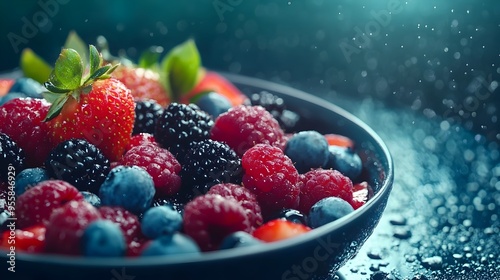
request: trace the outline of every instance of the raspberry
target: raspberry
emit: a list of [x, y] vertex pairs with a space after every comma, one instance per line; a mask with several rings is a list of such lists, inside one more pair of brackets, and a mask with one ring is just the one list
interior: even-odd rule
[[141, 133], [148, 133], [152, 134], [154, 132], [156, 121], [161, 114], [162, 114], [163, 110], [162, 106], [152, 99], [146, 100], [136, 100], [135, 103], [135, 116], [136, 114], [135, 121], [132, 135], [135, 135]]
[[25, 154], [23, 150], [6, 134], [0, 132], [0, 183], [2, 182], [7, 183], [10, 175], [23, 170], [25, 163]]
[[211, 138], [214, 140], [227, 143], [240, 157], [246, 152], [245, 151], [257, 144], [267, 144], [278, 147], [282, 149], [284, 146], [284, 133], [277, 122], [270, 113], [260, 106], [247, 106], [241, 105], [233, 108], [222, 114], [215, 120], [215, 124], [211, 131]]
[[300, 190], [300, 204], [298, 209], [304, 213], [308, 214], [312, 206], [321, 199], [332, 196], [341, 198], [351, 204], [352, 198], [352, 193], [353, 185], [351, 180], [338, 171], [330, 169], [316, 169], [301, 175], [300, 179], [303, 183]]
[[85, 140], [81, 139], [71, 139], [59, 143], [51, 152], [47, 158], [45, 164], [48, 173], [50, 177], [62, 180], [70, 183], [81, 191], [89, 191], [94, 193], [98, 193], [100, 187], [109, 172], [109, 161], [104, 155], [99, 148]]
[[217, 249], [225, 237], [233, 232], [240, 231], [250, 232], [251, 228], [250, 223], [246, 214], [246, 210], [236, 201], [232, 199], [225, 198], [219, 195], [210, 194], [197, 197], [185, 205], [184, 212], [184, 232], [196, 241], [203, 251], [209, 251]]
[[181, 170], [181, 166], [175, 157], [169, 151], [154, 144], [147, 144], [143, 145], [137, 146], [129, 150], [123, 157], [120, 162], [122, 165], [129, 166], [138, 166], [144, 168], [153, 179], [157, 195], [171, 195], [176, 193], [180, 189], [181, 183], [181, 178], [179, 174]]
[[102, 218], [111, 221], [115, 223], [119, 226], [123, 233], [127, 247], [127, 252], [133, 252], [134, 248], [137, 247], [144, 237], [141, 231], [141, 226], [138, 217], [134, 214], [120, 207], [114, 207], [102, 206], [98, 210]]
[[56, 253], [72, 255], [80, 255], [81, 251], [80, 240], [86, 228], [92, 221], [102, 218], [97, 209], [87, 202], [85, 201], [72, 201], [54, 211], [48, 222], [46, 233], [46, 251], [50, 253]]
[[28, 167], [38, 167], [42, 165], [45, 159], [51, 150], [53, 146], [50, 141], [48, 124], [43, 121], [50, 107], [49, 103], [42, 99], [23, 98], [19, 98], [10, 101], [0, 107], [0, 131], [10, 136], [16, 142], [19, 147], [23, 149], [26, 155], [26, 163]]
[[148, 133], [138, 133], [140, 134], [133, 135], [130, 140], [130, 142], [126, 148], [125, 151], [127, 151], [136, 146], [140, 146], [141, 145], [150, 143], [155, 145], [157, 144], [155, 139], [153, 135]]
[[83, 201], [84, 199], [83, 195], [73, 186], [66, 182], [58, 180], [48, 180], [40, 183], [27, 190], [17, 198], [16, 205], [16, 215], [18, 215], [18, 219], [19, 227], [22, 228], [41, 223], [46, 224], [48, 221], [52, 212], [71, 201]]
[[260, 207], [256, 198], [254, 194], [247, 189], [239, 185], [228, 183], [223, 184], [219, 184], [215, 185], [209, 190], [207, 194], [217, 194], [222, 196], [226, 198], [230, 198], [234, 199], [239, 202], [242, 207], [246, 210], [246, 214], [252, 227], [252, 231], [263, 223], [263, 220]]
[[265, 216], [271, 215], [283, 209], [288, 208], [296, 209], [299, 204], [300, 185], [299, 175], [292, 162], [279, 148], [264, 144], [258, 144], [247, 151], [242, 158], [242, 166], [244, 171], [243, 180], [243, 186], [251, 191], [255, 194]]

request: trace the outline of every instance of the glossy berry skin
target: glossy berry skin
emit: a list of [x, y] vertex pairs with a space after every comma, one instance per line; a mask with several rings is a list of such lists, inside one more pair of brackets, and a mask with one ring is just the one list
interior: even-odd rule
[[102, 219], [108, 220], [114, 223], [119, 226], [125, 239], [127, 247], [127, 255], [137, 255], [136, 252], [140, 247], [142, 243], [144, 237], [141, 231], [141, 226], [139, 221], [138, 216], [126, 210], [121, 207], [115, 207], [103, 206], [98, 209]]
[[0, 107], [0, 131], [8, 135], [24, 150], [26, 157], [26, 167], [39, 167], [43, 165], [45, 159], [54, 145], [51, 143], [49, 127], [47, 123], [43, 121], [51, 105], [43, 99], [22, 98], [12, 100], [8, 102]]
[[307, 215], [310, 209], [315, 203], [324, 198], [332, 196], [341, 198], [349, 202], [352, 202], [352, 193], [353, 185], [351, 180], [338, 171], [329, 169], [315, 169], [317, 170], [312, 170], [302, 175], [300, 179], [302, 183], [300, 191], [300, 202], [298, 210], [299, 210]]
[[251, 232], [251, 226], [244, 208], [238, 202], [233, 199], [223, 197], [219, 195], [209, 194], [197, 197], [188, 203], [187, 203], [184, 209], [184, 222], [183, 229], [185, 233], [195, 240], [202, 251], [211, 251], [217, 249], [224, 238], [231, 233], [238, 231]]
[[129, 89], [122, 83], [115, 79], [111, 78], [95, 81], [92, 85], [92, 90], [87, 94], [81, 94], [79, 101], [71, 97], [65, 104], [60, 114], [53, 119], [47, 122], [50, 127], [52, 141], [56, 144], [75, 138], [84, 139], [98, 147], [110, 161], [117, 161], [123, 154], [125, 149], [130, 141], [135, 119], [135, 104]]
[[349, 148], [354, 148], [354, 144], [353, 140], [345, 136], [337, 134], [335, 134], [329, 133], [331, 134], [326, 134], [324, 135], [327, 141], [329, 146], [333, 146]]
[[284, 152], [294, 163], [299, 173], [305, 173], [311, 169], [324, 167], [328, 161], [329, 157], [328, 144], [324, 136], [316, 131], [302, 131], [293, 135], [287, 142]]
[[277, 220], [272, 220], [266, 223], [254, 231], [252, 235], [256, 238], [265, 242], [272, 242], [279, 241], [290, 238], [295, 237], [310, 231], [312, 229], [302, 224], [300, 224], [281, 219], [275, 219]]
[[122, 82], [125, 86], [131, 90], [131, 93], [135, 100], [139, 101], [152, 99], [162, 106], [166, 106], [170, 101], [169, 94], [163, 87], [160, 82], [160, 75], [157, 73], [149, 69], [120, 66], [112, 74], [112, 76]]
[[143, 212], [149, 208], [155, 193], [155, 189], [153, 179], [144, 169], [136, 166], [118, 166], [111, 170], [99, 191], [99, 195], [103, 206], [119, 206], [133, 213], [137, 214]]
[[96, 220], [100, 219], [101, 217], [97, 209], [84, 200], [80, 201], [72, 201], [57, 209], [53, 212], [47, 224], [46, 239], [46, 252], [71, 255], [80, 255], [82, 252], [81, 243], [81, 239], [85, 230], [89, 224]]
[[345, 216], [354, 211], [353, 207], [349, 203], [342, 199], [337, 197], [327, 197], [322, 199], [316, 203], [312, 206], [309, 212], [308, 219], [308, 225], [312, 228], [316, 228], [326, 224], [332, 222]]
[[122, 232], [118, 225], [108, 220], [96, 220], [89, 224], [84, 231], [81, 239], [82, 255], [88, 257], [119, 257], [125, 255], [126, 247], [125, 240]]
[[44, 168], [29, 168], [23, 170], [16, 175], [15, 179], [15, 183], [16, 189], [15, 187], [16, 196], [18, 196], [25, 192], [29, 188], [43, 181], [49, 180], [50, 176]]
[[134, 147], [127, 151], [120, 161], [120, 165], [131, 166], [137, 166], [142, 168], [147, 171], [150, 176], [152, 177], [157, 195], [172, 195], [178, 192], [181, 186], [181, 179], [180, 174], [181, 170], [181, 166], [172, 153], [166, 149], [164, 149], [155, 144], [145, 144]]
[[172, 208], [167, 206], [160, 206], [156, 207], [153, 207], [147, 210], [144, 215], [141, 221], [141, 228], [144, 235], [150, 239], [154, 239], [159, 237], [163, 235], [170, 235], [178, 231], [182, 228], [182, 216], [176, 211]]
[[163, 107], [154, 100], [135, 100], [135, 120], [133, 132], [132, 134], [135, 135], [141, 133], [147, 133], [152, 134], [154, 133], [156, 121], [163, 111]]
[[131, 138], [129, 145], [126, 147], [125, 152], [136, 146], [139, 146], [145, 144], [153, 144], [158, 145], [153, 135], [148, 133], [138, 133], [140, 134], [133, 135]]
[[240, 158], [227, 144], [208, 139], [192, 143], [186, 153], [182, 161], [181, 175], [182, 179], [183, 190], [197, 194], [205, 194], [213, 185], [221, 183], [241, 183], [242, 174]]
[[243, 180], [243, 186], [255, 194], [263, 212], [264, 217], [268, 216], [287, 208], [297, 208], [299, 204], [300, 185], [299, 184], [299, 175], [291, 160], [279, 148], [264, 144], [258, 144], [247, 151], [242, 158], [242, 166], [244, 171]]
[[18, 226], [22, 228], [38, 224], [47, 224], [53, 212], [57, 209], [72, 201], [83, 201], [84, 199], [83, 195], [73, 186], [66, 182], [58, 180], [46, 180], [30, 188], [18, 197], [16, 201], [16, 214], [18, 218]]
[[355, 209], [357, 209], [362, 206], [374, 195], [373, 190], [368, 184], [365, 180], [363, 182], [353, 185], [353, 198], [351, 202], [350, 201], [351, 206]]
[[224, 239], [221, 243], [219, 250], [222, 250], [236, 248], [246, 247], [258, 245], [264, 243], [258, 239], [257, 239], [247, 232], [239, 231], [231, 234], [224, 238]]
[[196, 99], [195, 104], [202, 110], [206, 112], [210, 115], [215, 119], [217, 117], [221, 114], [229, 110], [232, 106], [232, 105], [228, 98], [216, 92], [211, 91], [206, 93], [202, 94], [202, 96]]
[[85, 200], [93, 206], [97, 208], [99, 208], [101, 205], [101, 201], [99, 197], [94, 193], [86, 191], [81, 191], [81, 193], [83, 196]]
[[140, 256], [163, 256], [172, 255], [191, 254], [200, 255], [200, 250], [196, 243], [188, 236], [180, 233], [175, 233], [171, 235], [164, 235], [150, 242], [144, 248]]
[[269, 219], [270, 220], [279, 219], [283, 219], [288, 221], [305, 225], [307, 225], [307, 218], [303, 213], [298, 210], [294, 209], [284, 209]]
[[42, 93], [46, 91], [47, 91], [45, 87], [44, 86], [33, 79], [25, 77], [21, 77], [21, 78], [16, 79], [14, 83], [9, 90], [9, 92], [17, 92], [21, 93], [25, 95], [25, 97], [36, 98], [42, 98]]
[[206, 194], [217, 194], [222, 196], [228, 198], [236, 200], [245, 210], [246, 214], [251, 226], [251, 231], [263, 224], [263, 219], [260, 206], [255, 195], [250, 191], [240, 185], [229, 183], [221, 183], [213, 186]]
[[361, 174], [362, 168], [362, 162], [358, 154], [355, 153], [353, 149], [335, 146], [328, 146], [329, 154], [329, 159], [326, 165], [326, 168], [331, 168], [339, 171], [352, 180], [354, 180]]
[[[15, 238], [13, 239], [11, 238], [10, 231], [5, 231], [0, 238], [0, 249], [4, 249], [6, 251], [10, 251], [10, 246], [15, 246], [16, 251], [28, 253], [42, 253], [45, 248], [45, 237], [46, 227], [42, 225], [36, 225], [21, 229], [15, 229]], [[15, 240], [15, 243], [12, 241]]]
[[190, 143], [204, 140], [210, 138], [210, 131], [213, 125], [213, 121], [211, 117], [194, 104], [189, 104], [171, 103], [164, 109], [163, 113], [158, 120], [156, 126], [154, 136], [156, 140], [161, 146], [170, 150], [175, 155], [182, 155], [188, 148]]
[[25, 165], [25, 154], [23, 150], [7, 135], [0, 132], [0, 183], [4, 182], [6, 184], [9, 180], [9, 176], [13, 178], [16, 174], [16, 172], [21, 172]]
[[227, 143], [240, 157], [250, 148], [257, 144], [266, 144], [278, 147], [283, 148], [285, 142], [284, 137], [284, 133], [277, 122], [270, 113], [260, 106], [249, 106], [242, 105], [232, 108], [228, 111], [220, 115], [215, 121], [214, 127], [211, 131], [211, 139], [218, 141]]
[[81, 191], [89, 191], [94, 193], [98, 193], [100, 187], [110, 170], [110, 165], [109, 161], [97, 147], [85, 140], [81, 139], [71, 139], [59, 143], [50, 153], [45, 162], [45, 166], [50, 177], [68, 182], [77, 188]]

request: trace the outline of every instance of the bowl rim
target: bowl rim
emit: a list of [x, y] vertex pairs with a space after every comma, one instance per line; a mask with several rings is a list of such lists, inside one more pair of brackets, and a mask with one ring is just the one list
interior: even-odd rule
[[[382, 152], [387, 167], [385, 177], [381, 183], [378, 191], [362, 206], [355, 211], [340, 219], [315, 229], [307, 233], [293, 238], [271, 243], [267, 243], [263, 246], [253, 246], [207, 252], [197, 255], [190, 254], [182, 255], [158, 256], [131, 258], [121, 257], [106, 258], [44, 254], [30, 254], [16, 251], [16, 261], [52, 265], [64, 265], [92, 267], [130, 267], [184, 265], [195, 263], [207, 263], [230, 259], [232, 260], [254, 256], [282, 250], [319, 239], [330, 233], [340, 229], [349, 223], [366, 214], [378, 202], [391, 191], [394, 178], [394, 171], [393, 160], [389, 150], [385, 143], [375, 131], [365, 123], [346, 110], [324, 99], [295, 88], [262, 79], [217, 71], [222, 75], [235, 84], [246, 85], [271, 91], [301, 99], [333, 112], [358, 126], [367, 133]], [[6, 259], [3, 253], [0, 259]]]

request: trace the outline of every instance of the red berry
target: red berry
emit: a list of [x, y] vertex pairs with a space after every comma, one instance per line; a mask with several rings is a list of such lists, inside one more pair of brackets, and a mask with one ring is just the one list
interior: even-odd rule
[[93, 221], [102, 218], [98, 210], [86, 201], [72, 201], [54, 211], [49, 220], [46, 232], [46, 252], [73, 255], [78, 255], [81, 253], [80, 240], [86, 227]]
[[138, 133], [140, 134], [133, 135], [128, 146], [126, 147], [125, 151], [127, 151], [136, 146], [140, 146], [140, 145], [152, 143], [150, 144], [157, 144], [153, 135], [148, 133]]
[[310, 228], [302, 224], [296, 223], [282, 219], [277, 219], [268, 222], [255, 230], [252, 235], [256, 238], [261, 240], [265, 242], [271, 242], [278, 241], [301, 235], [311, 230]]
[[120, 162], [122, 165], [131, 166], [138, 166], [145, 169], [153, 179], [157, 195], [173, 195], [179, 191], [181, 184], [181, 178], [179, 174], [181, 170], [181, 166], [173, 154], [169, 151], [160, 147], [155, 144], [146, 144], [144, 145], [136, 146], [129, 150], [123, 157]]
[[299, 175], [291, 160], [279, 148], [263, 144], [258, 144], [247, 151], [242, 158], [242, 166], [244, 171], [243, 180], [243, 186], [251, 191], [255, 194], [265, 216], [271, 215], [283, 209], [288, 208], [296, 209], [299, 204], [300, 185]]
[[255, 195], [247, 189], [239, 185], [234, 184], [230, 183], [223, 183], [221, 184], [217, 184], [211, 187], [207, 194], [217, 194], [222, 196], [226, 198], [230, 198], [234, 199], [239, 202], [242, 207], [245, 208], [247, 216], [252, 227], [252, 231], [256, 228], [262, 225], [263, 221], [260, 205], [259, 205]]
[[267, 144], [278, 147], [282, 149], [285, 143], [284, 131], [280, 127], [277, 121], [270, 113], [260, 106], [247, 106], [241, 105], [233, 108], [218, 116], [211, 131], [211, 138], [214, 140], [227, 143], [240, 157], [250, 148], [257, 144]]
[[26, 191], [17, 198], [16, 205], [16, 214], [18, 217], [18, 224], [20, 228], [28, 227], [37, 224], [46, 224], [51, 216], [52, 212], [71, 201], [80, 201], [84, 200], [83, 195], [79, 192], [77, 188], [64, 181], [58, 180], [48, 180], [39, 183]]
[[8, 135], [18, 146], [24, 150], [26, 157], [26, 163], [28, 167], [36, 167], [41, 166], [51, 150], [54, 146], [50, 141], [48, 124], [43, 121], [49, 109], [50, 104], [44, 100], [40, 99], [24, 98], [19, 98], [9, 101], [0, 107], [0, 131]]
[[0, 79], [0, 97], [1, 97], [8, 93], [10, 89], [15, 82], [15, 80], [13, 79]]
[[300, 176], [302, 183], [300, 191], [300, 204], [298, 210], [302, 211], [303, 213], [308, 214], [310, 209], [315, 203], [324, 198], [333, 196], [341, 198], [350, 203], [352, 200], [352, 190], [353, 186], [352, 181], [337, 170], [327, 169], [314, 169]]
[[120, 207], [101, 206], [98, 210], [100, 214], [103, 219], [109, 220], [117, 224], [121, 229], [123, 233], [128, 247], [127, 251], [127, 255], [134, 256], [139, 255], [140, 249], [143, 242], [144, 237], [141, 231], [140, 221], [136, 215]]
[[42, 225], [36, 225], [27, 228], [21, 229], [16, 229], [13, 237], [11, 239], [11, 231], [5, 231], [2, 235], [0, 246], [0, 248], [3, 248], [7, 251], [9, 251], [11, 246], [15, 246], [16, 250], [29, 253], [40, 253], [44, 251], [45, 243], [45, 237], [46, 227]]
[[373, 195], [373, 191], [366, 181], [353, 185], [353, 197], [351, 202], [351, 206], [355, 209], [357, 209], [366, 203]]
[[354, 141], [349, 138], [345, 136], [337, 134], [326, 134], [324, 135], [329, 145], [334, 146], [344, 147], [349, 148], [354, 148]]
[[184, 209], [184, 223], [183, 227], [185, 233], [195, 240], [203, 251], [209, 251], [217, 249], [224, 238], [231, 233], [238, 231], [251, 232], [251, 226], [247, 216], [246, 211], [238, 202], [233, 199], [229, 199], [215, 194], [207, 194], [205, 195], [196, 197], [195, 199], [187, 203]]

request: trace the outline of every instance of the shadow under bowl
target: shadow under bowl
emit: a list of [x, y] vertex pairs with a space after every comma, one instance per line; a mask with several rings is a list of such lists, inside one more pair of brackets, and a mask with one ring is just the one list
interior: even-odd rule
[[376, 133], [364, 123], [346, 111], [324, 100], [292, 88], [263, 80], [230, 74], [223, 74], [244, 92], [248, 94], [265, 90], [282, 97], [288, 108], [301, 116], [297, 130], [316, 130], [322, 133], [335, 133], [350, 137], [356, 144], [356, 150], [363, 162], [362, 180], [366, 180], [373, 189], [374, 195], [366, 204], [347, 216], [298, 237], [265, 245], [205, 253], [200, 256], [172, 256], [125, 259], [121, 258], [91, 258], [49, 255], [37, 255], [17, 253], [15, 257], [15, 273], [7, 271], [11, 257], [4, 253], [0, 255], [1, 268], [0, 273], [2, 279], [83, 279], [102, 280], [179, 279], [253, 279], [282, 279], [286, 280], [311, 279], [328, 279], [342, 266], [355, 255], [371, 234], [378, 223], [386, 205], [393, 183], [393, 164], [391, 156], [386, 146]]

